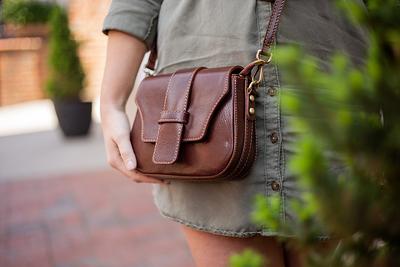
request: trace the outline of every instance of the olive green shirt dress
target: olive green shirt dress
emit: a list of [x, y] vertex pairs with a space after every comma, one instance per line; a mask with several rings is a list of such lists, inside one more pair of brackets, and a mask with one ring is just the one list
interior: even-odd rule
[[[288, 204], [290, 200], [298, 198], [301, 193], [297, 183], [297, 177], [292, 174], [288, 168], [288, 160], [295, 152], [293, 145], [300, 133], [288, 124], [289, 116], [281, 112], [280, 92], [283, 87], [280, 70], [272, 63], [264, 68], [264, 80], [258, 89], [259, 95], [256, 99], [256, 130], [258, 142], [256, 160], [248, 176], [244, 180], [215, 183], [192, 183], [175, 181], [165, 185], [153, 185], [153, 194], [155, 203], [162, 215], [178, 222], [199, 230], [226, 236], [243, 237], [258, 235], [281, 235], [266, 227], [261, 227], [252, 223], [250, 214], [253, 209], [254, 195], [279, 196], [282, 204], [280, 215], [283, 222], [296, 219]], [[169, 73], [181, 68], [200, 66], [211, 67], [234, 65], [246, 65], [254, 59], [257, 50], [261, 48], [263, 39], [271, 12], [272, 3], [268, 1], [251, 0], [113, 0], [103, 24], [103, 34], [115, 29], [137, 37], [146, 43], [148, 50], [155, 41], [158, 47], [158, 62], [155, 73]], [[323, 63], [331, 54], [337, 51], [345, 53], [356, 63], [362, 63], [367, 45], [367, 36], [363, 30], [352, 25], [338, 13], [332, 0], [287, 0], [282, 17], [275, 45], [288, 44], [299, 44]]]

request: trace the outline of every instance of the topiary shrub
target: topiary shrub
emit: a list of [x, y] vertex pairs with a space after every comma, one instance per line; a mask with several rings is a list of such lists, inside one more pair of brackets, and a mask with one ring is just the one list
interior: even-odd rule
[[49, 77], [46, 89], [47, 95], [51, 98], [57, 100], [65, 99], [78, 100], [83, 89], [85, 76], [83, 70], [78, 54], [78, 44], [73, 38], [69, 28], [68, 17], [64, 9], [58, 6], [53, 8], [50, 19], [50, 28], [51, 32], [49, 44]]
[[17, 25], [38, 24], [42, 24], [47, 23], [50, 17], [54, 4], [47, 2], [32, 1], [22, 0], [7, 0], [3, 2], [2, 7], [0, 13], [1, 18], [5, 23], [9, 23]]

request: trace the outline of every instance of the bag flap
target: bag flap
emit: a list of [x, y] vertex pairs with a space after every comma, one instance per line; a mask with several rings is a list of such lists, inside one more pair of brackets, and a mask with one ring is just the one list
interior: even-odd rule
[[[196, 141], [200, 140], [204, 137], [213, 114], [224, 97], [229, 93], [230, 85], [230, 74], [237, 73], [243, 68], [239, 66], [230, 67], [212, 68], [205, 68], [198, 71], [193, 80], [191, 86], [192, 86], [187, 111], [187, 121], [184, 126], [183, 136], [182, 141]], [[172, 74], [161, 74], [144, 78], [137, 91], [135, 99], [142, 124], [142, 131], [141, 136], [143, 142], [156, 142], [159, 129], [159, 121], [163, 111], [164, 101], [169, 82]], [[194, 68], [183, 71], [192, 72]]]

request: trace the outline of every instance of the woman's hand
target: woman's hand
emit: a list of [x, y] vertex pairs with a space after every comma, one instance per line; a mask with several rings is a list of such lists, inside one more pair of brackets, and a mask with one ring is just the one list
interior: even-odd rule
[[132, 179], [136, 182], [157, 183], [162, 183], [163, 181], [158, 179], [142, 175], [135, 170], [137, 162], [130, 140], [130, 125], [126, 114], [124, 111], [117, 108], [108, 108], [107, 110], [103, 110], [102, 121], [103, 132], [105, 143], [108, 163], [115, 169], [119, 171], [126, 176]]
[[100, 105], [101, 121], [105, 143], [108, 162], [114, 168], [126, 176], [137, 182], [158, 183], [163, 183], [163, 181], [152, 177], [145, 176], [135, 171], [136, 165], [136, 158], [130, 140], [130, 125], [125, 110], [126, 102], [131, 92], [137, 73], [146, 50], [145, 44], [140, 40], [128, 34], [113, 30], [108, 33], [109, 38], [108, 42], [106, 62], [102, 85], [100, 100]]

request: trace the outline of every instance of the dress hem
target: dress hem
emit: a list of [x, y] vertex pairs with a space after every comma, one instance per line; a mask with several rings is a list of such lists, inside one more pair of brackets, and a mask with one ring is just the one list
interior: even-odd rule
[[[164, 217], [189, 227], [196, 230], [209, 233], [225, 236], [232, 237], [244, 238], [258, 236], [281, 237], [285, 237], [289, 238], [294, 236], [283, 234], [278, 232], [265, 230], [249, 231], [241, 231], [241, 232], [210, 227], [193, 223], [186, 220], [180, 219], [168, 214], [165, 212], [159, 209], [159, 213]], [[322, 241], [323, 240], [327, 240], [330, 238], [327, 236], [319, 236], [318, 239]]]
[[266, 232], [261, 230], [255, 231], [250, 231], [240, 232], [229, 230], [227, 230], [205, 226], [200, 225], [184, 220], [174, 217], [160, 210], [160, 214], [164, 217], [172, 220], [179, 223], [199, 231], [220, 235], [232, 237], [250, 237], [258, 235], [273, 236], [277, 236], [278, 234], [274, 232]]

